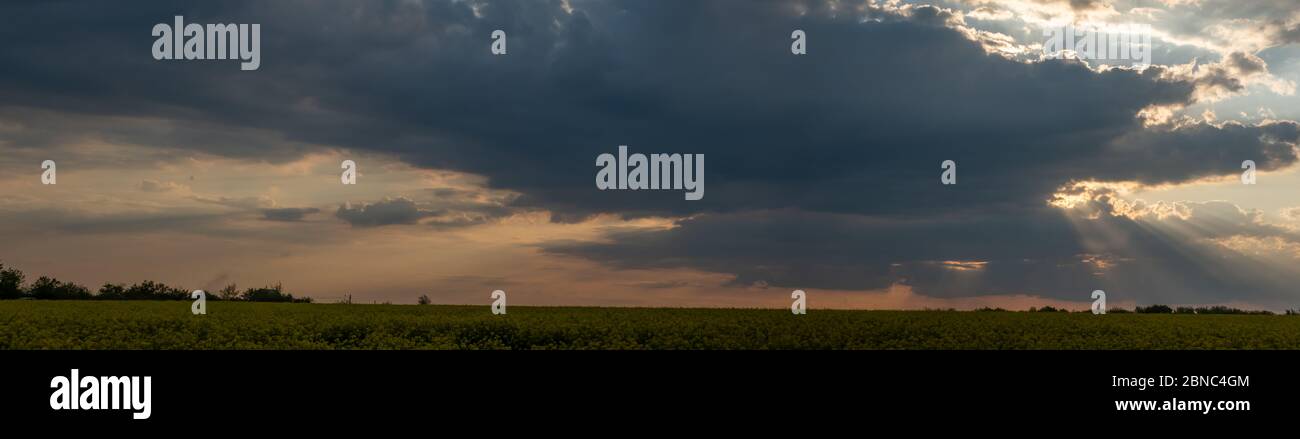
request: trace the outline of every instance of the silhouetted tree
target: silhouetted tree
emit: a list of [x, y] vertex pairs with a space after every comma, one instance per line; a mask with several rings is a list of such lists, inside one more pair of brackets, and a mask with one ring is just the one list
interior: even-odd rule
[[125, 300], [125, 286], [121, 284], [117, 284], [105, 283], [99, 290], [95, 298], [99, 300]]
[[240, 293], [236, 284], [232, 283], [223, 288], [219, 290], [217, 296], [222, 300], [238, 300]]
[[421, 295], [418, 299], [418, 304], [421, 305], [427, 305], [431, 304], [431, 300], [428, 295]]
[[24, 296], [23, 284], [25, 277], [21, 271], [13, 268], [5, 268], [3, 264], [0, 264], [0, 299], [18, 299]]

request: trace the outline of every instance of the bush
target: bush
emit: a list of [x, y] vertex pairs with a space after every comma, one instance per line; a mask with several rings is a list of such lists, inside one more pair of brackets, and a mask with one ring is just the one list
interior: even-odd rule
[[1273, 313], [1266, 310], [1256, 310], [1258, 311], [1244, 310], [1219, 305], [1217, 306], [1195, 308], [1196, 314], [1212, 314], [1257, 315], [1272, 315]]
[[1173, 309], [1166, 305], [1157, 305], [1159, 304], [1145, 307], [1138, 306], [1135, 310], [1137, 313], [1152, 314], [1168, 314], [1173, 313]]
[[421, 295], [418, 299], [418, 304], [421, 305], [427, 305], [431, 304], [431, 300], [428, 295]]
[[42, 276], [33, 283], [28, 293], [32, 298], [40, 300], [82, 300], [91, 299], [92, 296], [88, 289], [74, 283], [64, 283], [52, 278]]
[[182, 288], [171, 287], [164, 284], [151, 281], [145, 281], [127, 287], [121, 284], [106, 284], [100, 288], [99, 293], [95, 298], [102, 300], [190, 300], [189, 291]]
[[[65, 283], [53, 278], [42, 276], [26, 289], [23, 285], [25, 280], [23, 272], [0, 264], [0, 300], [31, 298], [45, 300], [168, 300], [185, 301], [192, 300], [191, 290], [169, 286], [161, 282], [145, 281], [128, 286], [124, 284], [104, 283], [95, 294], [83, 286], [71, 282]], [[277, 284], [273, 287], [253, 288], [240, 292], [235, 284], [231, 284], [215, 292], [205, 292], [207, 300], [241, 300], [257, 302], [277, 302], [310, 303], [314, 301], [309, 297], [297, 297], [284, 293], [281, 285]], [[350, 295], [347, 303], [351, 302]]]
[[283, 292], [282, 285], [277, 284], [273, 287], [253, 288], [247, 289], [239, 298], [243, 300], [253, 302], [282, 302], [305, 303], [311, 303], [312, 299], [308, 297], [296, 298], [292, 295]]
[[121, 284], [115, 284], [105, 283], [99, 290], [95, 298], [102, 300], [123, 300], [125, 296], [125, 286]]
[[221, 300], [239, 300], [240, 293], [236, 284], [232, 283], [218, 291], [216, 296]]

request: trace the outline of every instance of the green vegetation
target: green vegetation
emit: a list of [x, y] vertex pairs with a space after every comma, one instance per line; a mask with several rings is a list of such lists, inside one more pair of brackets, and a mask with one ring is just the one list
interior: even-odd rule
[[189, 301], [62, 301], [0, 300], [0, 348], [9, 349], [1300, 349], [1300, 318], [1279, 315], [1107, 314], [1052, 312], [856, 311], [811, 310], [807, 315], [794, 316], [787, 310], [624, 308], [510, 307], [508, 315], [493, 316], [487, 306], [304, 304], [233, 301], [208, 302], [208, 315], [192, 316]]
[[846, 311], [818, 310], [796, 317], [787, 310], [635, 308], [511, 307], [508, 315], [492, 315], [487, 306], [433, 306], [427, 294], [419, 297], [420, 306], [351, 304], [350, 294], [341, 304], [307, 305], [312, 299], [285, 293], [280, 285], [240, 290], [233, 284], [208, 295], [207, 315], [191, 315], [189, 290], [149, 281], [129, 285], [105, 284], [95, 294], [85, 287], [42, 276], [26, 286], [23, 272], [0, 264], [0, 349], [1300, 349], [1300, 319], [1294, 309], [1282, 316], [1218, 306], [1197, 308], [1152, 305], [1134, 310], [1112, 309], [1104, 317], [1045, 306], [1021, 313], [986, 307], [972, 312], [942, 311]]

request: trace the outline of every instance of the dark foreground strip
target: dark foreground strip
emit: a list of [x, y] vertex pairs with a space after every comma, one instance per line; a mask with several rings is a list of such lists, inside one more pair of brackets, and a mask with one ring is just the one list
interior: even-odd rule
[[[456, 425], [470, 428], [554, 431], [600, 423], [661, 428], [688, 422], [748, 428], [785, 428], [859, 426], [930, 419], [938, 426], [983, 425], [1102, 425], [1169, 420], [1181, 425], [1287, 421], [1300, 412], [1300, 380], [1294, 379], [1298, 351], [1010, 351], [700, 352], [162, 351], [0, 351], [5, 379], [1, 410], [6, 427], [32, 423], [54, 429], [108, 425], [122, 431], [174, 425], [201, 425], [206, 429], [269, 425], [315, 429], [382, 423], [387, 426]], [[142, 410], [52, 410], [53, 382], [77, 369], [78, 377], [150, 377], [149, 419], [132, 419]], [[1208, 401], [1234, 411], [1200, 411], [1188, 401]], [[1151, 405], [1125, 401], [1175, 401], [1174, 410], [1145, 409]]]

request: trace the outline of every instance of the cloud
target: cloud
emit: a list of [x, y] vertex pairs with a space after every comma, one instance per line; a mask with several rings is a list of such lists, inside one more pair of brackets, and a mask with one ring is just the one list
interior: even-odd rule
[[[134, 56], [105, 57], [101, 77], [87, 78], [60, 56], [14, 59], [25, 67], [0, 73], [0, 93], [15, 104], [68, 110], [125, 112], [175, 120], [170, 130], [127, 134], [217, 154], [247, 154], [225, 145], [262, 145], [268, 155], [285, 154], [304, 142], [392, 153], [415, 165], [486, 175], [491, 186], [519, 192], [518, 205], [549, 209], [563, 219], [611, 211], [636, 216], [799, 206], [811, 210], [899, 211], [941, 195], [923, 185], [870, 205], [816, 188], [849, 186], [872, 187], [931, 178], [933, 163], [954, 158], [973, 162], [965, 172], [973, 179], [996, 179], [1032, 160], [1044, 176], [1060, 175], [1055, 165], [1095, 153], [1108, 139], [1139, 127], [1131, 116], [1147, 106], [1191, 103], [1192, 84], [1162, 79], [1160, 70], [1092, 72], [1078, 63], [1057, 60], [1029, 65], [987, 55], [981, 44], [948, 27], [950, 13], [929, 6], [892, 9], [865, 3], [860, 14], [838, 13], [820, 2], [802, 17], [784, 2], [759, 3], [720, 1], [710, 4], [625, 4], [598, 1], [568, 13], [559, 3], [489, 2], [472, 12], [466, 3], [442, 2], [385, 8], [355, 3], [355, 15], [338, 15], [328, 8], [286, 8], [258, 3], [239, 3], [191, 16], [199, 23], [211, 16], [255, 18], [278, 35], [260, 70], [250, 73], [193, 63], [140, 63]], [[591, 190], [592, 158], [623, 144], [642, 152], [695, 152], [709, 156], [709, 197], [698, 204], [665, 193], [612, 194]], [[108, 16], [95, 41], [126, 50], [138, 27], [149, 28], [160, 9], [147, 4], [135, 5], [128, 17]], [[220, 142], [183, 142], [196, 123], [236, 127], [249, 135]], [[506, 25], [512, 29], [510, 56], [493, 57], [481, 47], [484, 34]], [[1048, 181], [1021, 191], [966, 198], [971, 203], [1006, 202], [1053, 190], [1061, 181]], [[770, 29], [804, 28], [817, 42], [806, 58], [788, 55], [788, 33]], [[986, 161], [988, 148], [1020, 152], [1017, 160]], [[61, 82], [27, 69], [62, 70], [76, 80]], [[63, 54], [76, 39], [33, 44]], [[91, 83], [116, 91], [101, 97], [77, 92]], [[712, 23], [692, 32], [679, 32], [682, 20]], [[792, 162], [816, 172], [787, 172]], [[372, 65], [392, 66], [374, 76]]]
[[[481, 175], [503, 198], [470, 191], [443, 190], [339, 207], [333, 215], [357, 229], [401, 224], [460, 228], [525, 210], [548, 210], [556, 221], [579, 221], [597, 215], [675, 218], [675, 228], [613, 231], [600, 242], [557, 241], [542, 246], [547, 253], [585, 258], [619, 268], [689, 268], [733, 275], [735, 284], [867, 290], [906, 282], [919, 294], [948, 297], [1022, 293], [1074, 299], [1101, 285], [1153, 299], [1180, 297], [1214, 300], [1242, 296], [1277, 301], [1288, 274], [1250, 279], [1252, 261], [1224, 243], [1236, 238], [1291, 240], [1219, 206], [1181, 206], [1189, 218], [1112, 215], [1117, 204], [1087, 212], [1047, 205], [1064, 188], [1086, 181], [1177, 184], [1240, 172], [1241, 160], [1254, 159], [1262, 171], [1295, 165], [1298, 125], [1287, 120], [1255, 125], [1181, 121], [1174, 111], [1242, 92], [1253, 83], [1267, 84], [1267, 64], [1248, 47], [1224, 51], [1219, 63], [1097, 70], [1075, 60], [1020, 61], [989, 53], [987, 37], [962, 29], [962, 16], [948, 9], [904, 4], [716, 0], [704, 2], [547, 2], [525, 1], [390, 3], [335, 1], [305, 6], [255, 1], [200, 6], [142, 2], [83, 10], [20, 2], [0, 7], [5, 16], [34, 16], [5, 28], [10, 35], [47, 35], [50, 26], [70, 29], [47, 38], [10, 38], [12, 49], [0, 54], [0, 98], [10, 114], [36, 114], [5, 140], [25, 148], [53, 147], [66, 138], [53, 121], [76, 120], [77, 133], [105, 141], [281, 163], [315, 150], [339, 148], [397, 157], [410, 165]], [[149, 42], [143, 31], [177, 14], [192, 22], [258, 22], [266, 34], [262, 69], [246, 73], [222, 64], [157, 62], [139, 55]], [[683, 201], [680, 193], [595, 191], [593, 159], [622, 145], [641, 153], [704, 153], [709, 196], [698, 202]], [[1107, 1], [975, 2], [1064, 16], [1111, 17], [1115, 11]], [[266, 220], [300, 220], [311, 208], [279, 208], [270, 197], [193, 196], [194, 201], [260, 212]], [[486, 47], [494, 29], [508, 29], [509, 56], [492, 56]], [[809, 35], [809, 54], [795, 57], [788, 51], [792, 28]], [[940, 161], [957, 161], [959, 185], [939, 185]]]
[[363, 203], [353, 206], [350, 202], [340, 206], [334, 215], [356, 227], [373, 227], [377, 226], [422, 224], [439, 229], [457, 228], [481, 224], [517, 213], [519, 209], [510, 206], [511, 194], [498, 194], [488, 191], [451, 188], [436, 188], [428, 190], [429, 200], [418, 202], [406, 197], [389, 197], [373, 203]]
[[162, 182], [151, 180], [143, 180], [140, 184], [140, 190], [146, 192], [152, 192], [157, 193], [177, 191], [188, 191], [189, 187], [185, 185], [170, 181]]
[[245, 210], [258, 210], [266, 208], [274, 208], [277, 204], [275, 200], [266, 195], [256, 196], [236, 197], [218, 196], [194, 195], [187, 198], [202, 203], [211, 204]]
[[220, 227], [227, 218], [223, 215], [199, 212], [144, 212], [96, 213], [70, 208], [45, 207], [47, 208], [26, 209], [0, 212], [0, 223], [7, 225], [10, 230], [31, 234], [49, 233], [54, 234], [103, 234], [144, 233], [178, 231], [193, 231], [208, 232]]
[[1300, 206], [1295, 206], [1282, 209], [1280, 213], [1283, 218], [1292, 221], [1300, 221]]
[[433, 216], [434, 212], [420, 209], [411, 199], [400, 198], [389, 198], [373, 203], [363, 203], [355, 207], [350, 202], [340, 206], [334, 215], [356, 227], [373, 227], [389, 225], [414, 224], [423, 218]]
[[[718, 215], [704, 215], [681, 221], [672, 229], [622, 231], [610, 235], [608, 242], [555, 242], [542, 246], [547, 253], [579, 256], [623, 268], [687, 268], [736, 274], [733, 285], [765, 284], [782, 287], [857, 290], [883, 289], [901, 280], [896, 264], [923, 261], [965, 260], [1020, 260], [1028, 257], [1052, 265], [1084, 250], [1073, 238], [1071, 226], [1060, 213], [1044, 208], [1007, 217], [985, 216], [980, 218], [911, 220], [875, 218], [848, 214], [813, 213], [795, 210], [763, 211]], [[968, 295], [994, 294], [990, 291], [971, 290]]]
[[301, 221], [303, 217], [309, 214], [314, 214], [321, 211], [317, 208], [270, 208], [266, 209], [261, 209], [265, 220], [290, 222]]
[[1233, 52], [1225, 55], [1223, 60], [1216, 63], [1198, 64], [1196, 60], [1186, 65], [1172, 66], [1168, 73], [1169, 77], [1189, 82], [1196, 86], [1195, 102], [1214, 102], [1243, 93], [1249, 85], [1260, 84], [1281, 95], [1293, 95], [1296, 87], [1293, 81], [1277, 78], [1270, 73], [1264, 60], [1255, 55], [1242, 52]]
[[1288, 43], [1300, 43], [1300, 23], [1296, 23], [1291, 25], [1283, 30], [1280, 30], [1279, 40]]
[[[1292, 287], [1300, 276], [1287, 268], [1300, 260], [1300, 253], [1279, 254], [1267, 248], [1300, 248], [1300, 234], [1262, 222], [1258, 212], [1244, 210], [1225, 202], [1180, 203], [1176, 206], [1128, 206], [1133, 217], [1117, 214], [1110, 198], [1094, 193], [1096, 204], [1023, 212], [1014, 215], [922, 220], [894, 220], [790, 211], [701, 216], [680, 222], [672, 229], [627, 231], [611, 234], [609, 242], [552, 242], [542, 246], [546, 253], [596, 260], [618, 268], [686, 268], [734, 274], [733, 287], [759, 284], [792, 289], [874, 290], [904, 284], [924, 296], [950, 298], [1020, 294], [1066, 300], [1085, 300], [1091, 291], [1102, 288], [1116, 298], [1144, 303], [1218, 303], [1236, 300], [1268, 306], [1288, 306], [1294, 299]], [[1154, 214], [1163, 209], [1182, 212], [1182, 216]]]

